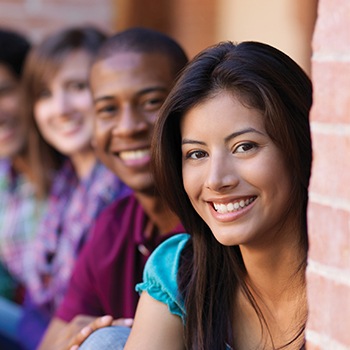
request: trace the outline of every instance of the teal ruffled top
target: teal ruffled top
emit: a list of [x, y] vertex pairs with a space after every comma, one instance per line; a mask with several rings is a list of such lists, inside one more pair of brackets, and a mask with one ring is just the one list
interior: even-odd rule
[[180, 257], [183, 249], [190, 236], [184, 233], [175, 235], [168, 239], [158, 246], [149, 258], [146, 264], [143, 274], [143, 282], [138, 284], [136, 287], [136, 291], [140, 293], [144, 290], [155, 299], [167, 305], [171, 313], [180, 316], [183, 322], [185, 314], [184, 304], [178, 291], [177, 278]]

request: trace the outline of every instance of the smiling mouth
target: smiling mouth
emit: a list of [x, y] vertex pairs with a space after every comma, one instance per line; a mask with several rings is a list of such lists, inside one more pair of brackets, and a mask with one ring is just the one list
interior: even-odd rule
[[117, 154], [121, 159], [125, 161], [136, 160], [144, 159], [146, 157], [150, 157], [150, 150], [148, 147], [147, 149], [143, 149], [124, 151], [118, 152]]
[[217, 203], [213, 202], [213, 206], [216, 212], [221, 213], [219, 214], [224, 214], [238, 211], [244, 208], [253, 202], [253, 201], [258, 197], [254, 196], [249, 198], [239, 200], [225, 204], [221, 203]]
[[59, 131], [63, 133], [70, 133], [75, 131], [80, 127], [81, 123], [80, 121], [76, 120], [68, 120], [70, 121], [65, 121], [65, 122], [60, 124], [58, 128]]
[[3, 124], [5, 125], [0, 125], [0, 138], [6, 138], [13, 134], [15, 132], [16, 128], [14, 125], [6, 124], [7, 125]]

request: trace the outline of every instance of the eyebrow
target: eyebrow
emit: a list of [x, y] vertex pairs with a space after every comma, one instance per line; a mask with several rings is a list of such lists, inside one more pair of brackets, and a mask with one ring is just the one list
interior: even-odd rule
[[[141, 96], [152, 92], [163, 92], [167, 93], [169, 90], [166, 88], [162, 86], [154, 86], [156, 87], [152, 87], [146, 88], [141, 90], [136, 93], [137, 96]], [[101, 101], [105, 101], [112, 100], [116, 97], [113, 95], [108, 95], [104, 96], [98, 97], [94, 99], [94, 103], [100, 102]]]
[[240, 130], [229, 135], [225, 138], [225, 141], [226, 143], [235, 138], [241, 135], [249, 133], [257, 133], [257, 134], [265, 136], [266, 135], [262, 132], [253, 128], [250, 127], [242, 130]]
[[[225, 143], [227, 143], [231, 140], [241, 135], [249, 133], [257, 133], [257, 134], [265, 136], [265, 134], [253, 128], [247, 128], [235, 132], [225, 137]], [[182, 140], [182, 145], [189, 144], [194, 144], [205, 145], [205, 142], [195, 140], [187, 139], [186, 138]]]

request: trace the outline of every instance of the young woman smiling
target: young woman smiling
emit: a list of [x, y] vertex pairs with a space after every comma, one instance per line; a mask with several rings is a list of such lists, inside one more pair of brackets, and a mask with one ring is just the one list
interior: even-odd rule
[[[155, 127], [153, 150], [155, 181], [164, 197], [183, 223], [189, 234], [176, 235], [165, 242], [149, 257], [144, 273], [144, 281], [136, 287], [142, 293], [126, 349], [234, 349], [239, 350], [266, 349], [300, 349], [304, 347], [304, 331], [307, 315], [305, 272], [308, 245], [307, 240], [306, 212], [312, 153], [308, 115], [312, 101], [312, 88], [310, 80], [299, 66], [284, 53], [268, 45], [255, 42], [244, 42], [237, 45], [227, 41], [203, 51], [185, 69], [163, 106]], [[157, 323], [156, 333], [153, 326], [155, 318]]]

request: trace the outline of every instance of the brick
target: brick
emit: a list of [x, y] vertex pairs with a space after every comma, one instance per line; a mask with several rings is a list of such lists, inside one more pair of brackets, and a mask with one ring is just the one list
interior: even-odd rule
[[323, 205], [310, 202], [308, 209], [308, 231], [310, 244], [309, 251], [309, 257], [314, 260], [322, 264], [327, 264], [333, 267], [350, 270], [350, 212], [343, 210], [339, 210]]
[[313, 39], [313, 48], [317, 55], [341, 53], [349, 53], [350, 41], [350, 32], [348, 24], [350, 19], [350, 2], [346, 0], [320, 0], [318, 3], [318, 19], [317, 19], [315, 31]]
[[326, 335], [335, 342], [342, 344], [350, 344], [350, 334], [349, 330], [350, 320], [350, 287], [342, 284], [336, 283], [315, 273], [309, 273], [308, 271], [307, 277], [309, 308], [309, 317], [307, 327], [311, 330], [316, 330], [318, 333]]
[[313, 157], [313, 163], [311, 183], [311, 191], [322, 195], [329, 196], [337, 202], [337, 198], [343, 198], [345, 201], [350, 199], [350, 176], [350, 164], [349, 160], [350, 140], [350, 135], [338, 135], [319, 133], [313, 132], [312, 137], [314, 154]]
[[311, 120], [324, 122], [325, 121], [336, 123], [349, 123], [350, 119], [350, 54], [348, 62], [331, 61], [333, 62], [318, 61], [314, 59], [312, 63], [312, 74], [314, 95], [314, 99], [311, 114]]

